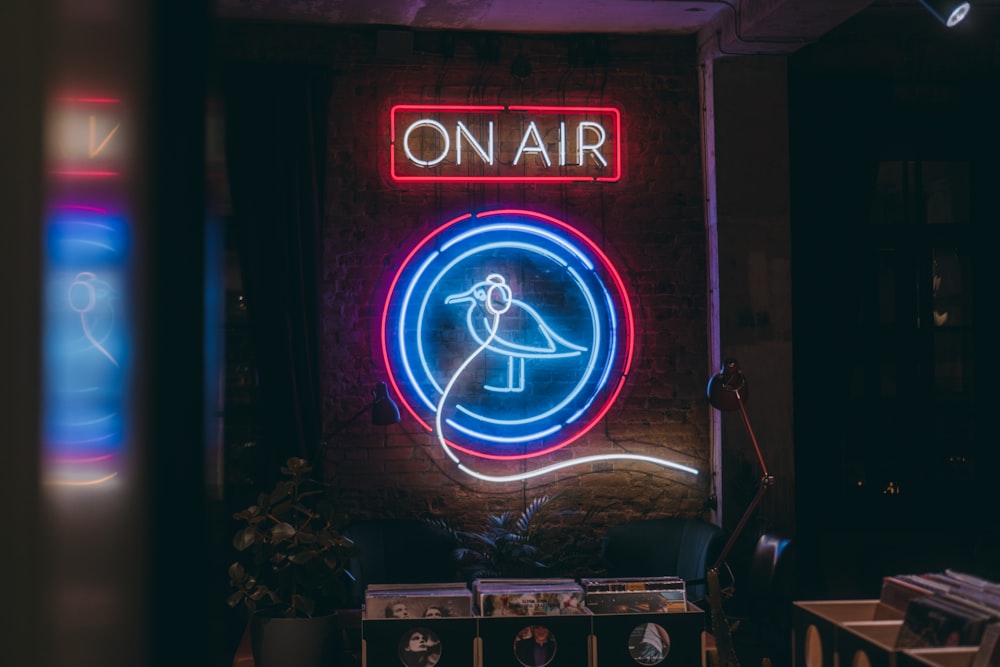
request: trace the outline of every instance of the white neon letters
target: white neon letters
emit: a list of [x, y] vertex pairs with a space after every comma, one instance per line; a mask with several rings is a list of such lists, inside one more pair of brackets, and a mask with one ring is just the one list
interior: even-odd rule
[[[446, 158], [450, 148], [450, 139], [447, 130], [440, 122], [429, 119], [422, 119], [413, 123], [405, 130], [403, 142], [404, 149], [408, 159], [415, 164], [422, 167], [432, 167], [438, 165]], [[440, 135], [443, 146], [438, 155], [425, 159], [417, 156], [411, 149], [411, 137], [415, 131], [425, 127], [429, 128]], [[424, 155], [423, 150], [420, 155]]]
[[[454, 143], [451, 139], [452, 133], [442, 122], [427, 118], [422, 118], [408, 124], [403, 135], [403, 150], [408, 160], [420, 168], [434, 168], [450, 157], [455, 164], [462, 165], [465, 144], [485, 165], [494, 166], [497, 154], [495, 125], [493, 121], [487, 122], [486, 137], [478, 137], [464, 122], [456, 121], [454, 128]], [[575, 163], [568, 163], [566, 122], [560, 122], [556, 130], [557, 134], [556, 149], [558, 167], [583, 166], [588, 159], [605, 168], [609, 163], [602, 153], [607, 139], [607, 132], [599, 122], [583, 120], [577, 123], [575, 134]], [[528, 122], [521, 135], [518, 147], [510, 161], [516, 167], [526, 155], [535, 155], [547, 167], [551, 167], [553, 163], [550, 150], [537, 123], [533, 120]], [[432, 133], [429, 137], [424, 132]]]
[[[607, 162], [600, 150], [603, 146], [606, 140], [606, 132], [601, 124], [590, 121], [581, 121], [577, 127], [577, 164], [583, 165], [584, 159], [584, 154], [588, 153], [598, 162], [603, 166], [607, 166]], [[597, 142], [593, 144], [589, 144], [585, 142], [585, 131], [591, 131], [597, 134], [598, 138]], [[561, 151], [565, 147], [561, 146]]]
[[535, 105], [474, 105], [446, 104], [397, 104], [391, 108], [389, 116], [389, 177], [396, 182], [618, 182], [622, 177], [622, 154], [621, 113], [616, 107]]
[[[491, 120], [488, 124], [488, 151], [484, 150], [482, 146], [471, 133], [463, 122], [458, 121], [456, 127], [456, 163], [460, 166], [462, 157], [462, 138], [465, 137], [469, 142], [472, 148], [486, 164], [492, 166], [494, 162], [494, 124]], [[409, 154], [409, 148], [407, 147], [407, 154]]]

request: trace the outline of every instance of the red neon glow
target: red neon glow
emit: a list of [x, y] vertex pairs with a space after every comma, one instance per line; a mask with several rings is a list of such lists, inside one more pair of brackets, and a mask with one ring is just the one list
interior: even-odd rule
[[[628, 334], [625, 343], [624, 361], [621, 375], [604, 404], [585, 426], [574, 435], [550, 447], [530, 454], [500, 455], [469, 449], [445, 439], [445, 444], [452, 449], [484, 459], [503, 461], [518, 460], [537, 457], [559, 450], [574, 442], [587, 433], [607, 414], [619, 395], [629, 374], [634, 351], [634, 320], [631, 303], [626, 290], [624, 281], [606, 254], [593, 241], [565, 222], [538, 212], [515, 209], [501, 209], [475, 214], [480, 218], [507, 214], [540, 218], [568, 232], [575, 238], [583, 242], [597, 256], [608, 271], [617, 290], [622, 299]], [[413, 247], [401, 263], [388, 288], [387, 295], [394, 294], [402, 273], [416, 254], [442, 231], [470, 218], [474, 214], [464, 214], [436, 228]], [[387, 323], [389, 316], [390, 298], [386, 298], [383, 306], [380, 333], [380, 340], [383, 363], [387, 371], [392, 368], [390, 360]], [[406, 411], [425, 429], [430, 432], [434, 430], [432, 426], [422, 419], [406, 399], [393, 373], [389, 372], [389, 382]]]
[[[621, 111], [614, 107], [567, 106], [545, 105], [525, 105], [397, 104], [390, 109], [390, 177], [397, 182], [551, 182], [557, 183], [580, 182], [615, 182], [621, 179], [622, 152], [621, 129]], [[524, 175], [417, 175], [401, 173], [397, 166], [396, 155], [397, 117], [399, 113], [408, 112], [498, 113], [503, 111], [545, 114], [573, 114], [606, 115], [612, 117], [613, 143], [613, 163], [610, 174], [597, 176], [588, 174]]]
[[119, 175], [119, 172], [113, 171], [79, 170], [55, 170], [49, 172], [49, 175], [71, 177], [115, 177]]
[[108, 209], [91, 206], [79, 205], [68, 205], [57, 205], [52, 208], [64, 210], [79, 210], [98, 213], [102, 214], [106, 214], [110, 212]]
[[78, 103], [99, 104], [117, 104], [121, 102], [121, 100], [116, 98], [90, 97], [62, 97], [57, 99], [58, 102]]

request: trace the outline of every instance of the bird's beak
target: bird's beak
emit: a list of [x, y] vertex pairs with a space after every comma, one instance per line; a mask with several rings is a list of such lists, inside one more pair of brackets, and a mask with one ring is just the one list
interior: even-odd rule
[[445, 300], [445, 304], [451, 304], [465, 302], [473, 300], [469, 292], [460, 293], [448, 296]]

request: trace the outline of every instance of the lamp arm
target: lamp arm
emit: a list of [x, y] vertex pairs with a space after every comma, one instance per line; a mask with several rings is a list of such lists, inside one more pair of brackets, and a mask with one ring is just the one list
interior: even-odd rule
[[764, 478], [769, 478], [772, 483], [774, 478], [769, 474], [768, 469], [763, 457], [761, 449], [753, 430], [746, 410], [744, 401], [741, 394], [737, 391], [738, 408], [743, 422], [752, 444]]
[[751, 425], [742, 396], [737, 390], [736, 395], [738, 408], [747, 432], [749, 436], [762, 471], [762, 475], [757, 492], [745, 510], [740, 520], [711, 568], [717, 573], [728, 556], [736, 541], [744, 529], [749, 519], [761, 501], [765, 493], [773, 484], [775, 479], [769, 472], [756, 437]]
[[338, 434], [355, 421], [374, 406], [377, 401], [377, 399], [370, 402], [346, 420], [340, 421], [332, 431], [324, 433], [322, 437], [324, 441]]
[[327, 447], [328, 440], [337, 435], [367, 412], [378, 402], [378, 398], [370, 402], [346, 420], [340, 421], [332, 431], [325, 432], [321, 434], [321, 438], [316, 451], [314, 465], [318, 465], [324, 458]]
[[768, 471], [762, 456], [760, 448], [752, 428], [741, 396], [737, 393], [738, 407], [763, 472], [759, 487], [716, 560], [706, 573], [708, 584], [708, 598], [712, 623], [712, 632], [716, 645], [718, 667], [741, 667], [735, 651], [732, 638], [732, 630], [723, 608], [723, 595], [719, 579], [719, 573], [722, 566], [766, 492], [774, 482], [774, 478]]
[[713, 571], [718, 572], [728, 556], [736, 541], [744, 529], [749, 519], [759, 504], [763, 496], [774, 481], [773, 476], [765, 475], [761, 480], [760, 485], [753, 499], [744, 512], [739, 522], [727, 541], [724, 547], [710, 569]]
[[765, 474], [757, 491], [715, 562], [707, 572], [706, 577], [708, 585], [708, 599], [712, 624], [712, 634], [716, 645], [718, 667], [741, 667], [733, 644], [731, 627], [723, 606], [723, 595], [719, 579], [720, 569], [756, 507], [773, 481], [773, 476]]

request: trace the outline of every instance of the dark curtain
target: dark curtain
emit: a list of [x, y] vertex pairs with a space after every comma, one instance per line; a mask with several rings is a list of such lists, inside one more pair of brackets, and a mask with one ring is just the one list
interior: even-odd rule
[[321, 431], [319, 370], [319, 288], [321, 269], [327, 124], [331, 74], [326, 69], [291, 65], [240, 65], [227, 70], [223, 84], [225, 111], [225, 149], [232, 209], [231, 231], [240, 256], [243, 286], [259, 383], [259, 403], [255, 412], [260, 434], [258, 444], [262, 460], [276, 476], [278, 464], [291, 455], [313, 458]]

